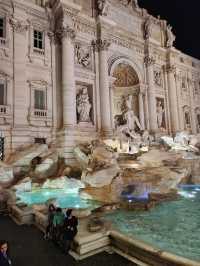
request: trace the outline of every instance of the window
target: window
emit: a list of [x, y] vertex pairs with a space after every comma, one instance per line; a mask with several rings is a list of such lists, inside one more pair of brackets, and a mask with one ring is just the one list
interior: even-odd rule
[[44, 2], [46, 1], [43, 0], [37, 0], [35, 1], [36, 5], [42, 6], [43, 7], [44, 6]]
[[0, 81], [0, 105], [4, 105], [5, 103], [5, 87], [4, 83], [1, 83]]
[[34, 30], [34, 48], [41, 49], [43, 49], [43, 32], [36, 30]]
[[44, 138], [35, 138], [35, 143], [40, 144], [46, 144], [46, 139]]
[[45, 108], [45, 92], [42, 90], [35, 90], [34, 93], [34, 108], [37, 109], [44, 110]]
[[0, 160], [3, 161], [4, 159], [4, 138], [2, 137], [0, 137]]
[[5, 25], [4, 20], [1, 16], [0, 18], [0, 38], [5, 38]]

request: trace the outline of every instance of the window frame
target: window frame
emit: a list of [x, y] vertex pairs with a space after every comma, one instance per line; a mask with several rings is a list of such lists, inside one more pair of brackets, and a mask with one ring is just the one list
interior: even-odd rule
[[[5, 17], [4, 17], [0, 15], [0, 20], [4, 21], [3, 22], [2, 31], [3, 35], [1, 36], [0, 37], [2, 39], [6, 39], [6, 25], [5, 21], [6, 23]], [[0, 29], [1, 31], [1, 26]]]
[[[34, 109], [41, 110], [45, 110], [47, 109], [46, 104], [46, 92], [43, 88], [39, 89], [41, 88], [34, 88]], [[42, 91], [43, 97], [43, 101], [44, 101], [42, 105], [41, 106], [43, 105], [42, 109], [40, 106], [39, 107], [40, 103], [40, 99], [39, 101], [39, 105], [37, 107], [36, 104], [36, 92], [40, 92], [41, 93]]]
[[1, 84], [5, 85], [3, 86], [4, 88], [3, 99], [3, 103], [2, 105], [0, 101], [0, 106], [4, 106], [7, 105], [7, 91], [6, 80], [5, 79], [1, 79], [1, 76], [0, 79], [0, 84]]
[[[44, 45], [44, 31], [42, 31], [38, 29], [33, 29], [33, 49], [36, 50], [34, 49], [38, 50], [43, 51], [45, 46]], [[37, 35], [41, 34], [42, 35], [40, 40], [39, 36], [37, 36], [35, 38], [35, 32]], [[40, 46], [42, 47], [39, 47], [40, 45], [39, 46], [40, 41], [42, 45]], [[37, 44], [35, 47], [35, 40]]]
[[41, 7], [44, 7], [45, 5], [45, 1], [43, 0], [36, 0], [35, 3], [37, 5]]

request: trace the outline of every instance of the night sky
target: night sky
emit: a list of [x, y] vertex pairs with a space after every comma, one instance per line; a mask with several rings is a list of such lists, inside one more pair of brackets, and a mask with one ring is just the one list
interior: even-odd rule
[[183, 52], [196, 58], [200, 59], [200, 0], [138, 0], [139, 6], [148, 10], [149, 13], [155, 16], [160, 15], [161, 19], [166, 19], [171, 26], [173, 27], [173, 31], [176, 36], [175, 47]]

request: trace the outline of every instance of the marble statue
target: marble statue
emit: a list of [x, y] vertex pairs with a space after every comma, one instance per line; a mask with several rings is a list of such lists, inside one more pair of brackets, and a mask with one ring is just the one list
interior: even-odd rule
[[158, 128], [161, 128], [163, 123], [163, 116], [164, 110], [162, 104], [163, 103], [159, 100], [158, 99], [156, 111], [157, 117], [157, 122]]
[[125, 6], [129, 6], [129, 4], [132, 4], [133, 8], [138, 8], [139, 7], [138, 4], [138, 0], [120, 0], [121, 3]]
[[175, 36], [172, 31], [172, 26], [168, 25], [167, 28], [166, 32], [167, 36], [167, 41], [166, 46], [169, 47], [167, 48], [172, 47], [176, 37]]
[[87, 87], [82, 87], [82, 89], [80, 93], [78, 94], [77, 99], [77, 106], [78, 122], [91, 122], [90, 113], [92, 105], [91, 104], [89, 98]]
[[135, 9], [139, 8], [138, 1], [139, 0], [132, 0], [132, 3], [133, 7], [137, 8]]
[[76, 63], [82, 65], [84, 67], [88, 67], [90, 65], [91, 61], [89, 49], [85, 49], [83, 48], [78, 44], [76, 44], [75, 49], [75, 57]]
[[99, 15], [102, 15], [107, 16], [108, 8], [109, 4], [108, 6], [108, 1], [106, 0], [97, 0], [97, 7]]
[[125, 100], [125, 104], [126, 110], [123, 115], [124, 117], [125, 122], [126, 120], [126, 124], [128, 128], [131, 132], [135, 132], [135, 126], [136, 124], [141, 131], [142, 129], [142, 128], [139, 121], [137, 117], [134, 113], [134, 111], [132, 107], [132, 103], [133, 99], [132, 100], [132, 95], [128, 95], [127, 99]]
[[148, 16], [145, 21], [144, 24], [143, 28], [144, 26], [144, 39], [146, 40], [150, 38], [151, 32], [151, 20], [150, 16]]

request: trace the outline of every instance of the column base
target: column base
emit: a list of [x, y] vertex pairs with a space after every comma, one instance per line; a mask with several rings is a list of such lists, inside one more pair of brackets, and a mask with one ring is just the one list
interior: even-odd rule
[[111, 129], [101, 129], [100, 134], [100, 138], [104, 138], [102, 139], [108, 138], [112, 138], [113, 136], [113, 130]]

